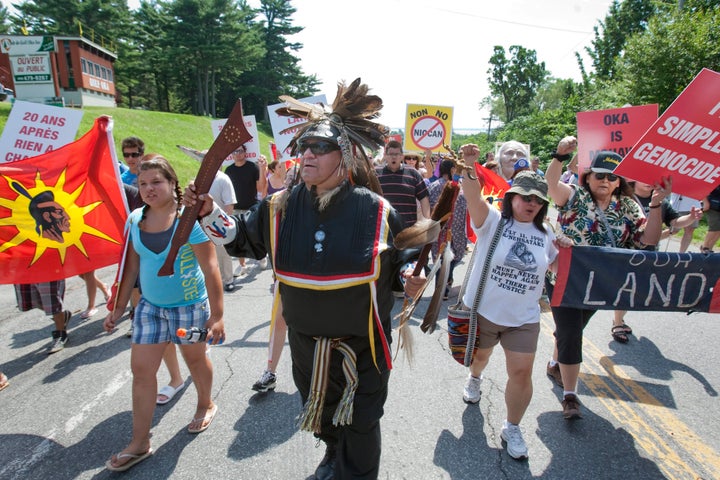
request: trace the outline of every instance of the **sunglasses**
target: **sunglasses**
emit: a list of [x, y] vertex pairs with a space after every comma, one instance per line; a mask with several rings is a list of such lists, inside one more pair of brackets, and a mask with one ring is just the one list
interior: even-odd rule
[[313, 155], [324, 155], [334, 151], [340, 150], [339, 146], [331, 142], [325, 141], [317, 141], [312, 143], [308, 143], [301, 141], [298, 144], [299, 152], [304, 153], [308, 148]]
[[404, 157], [404, 160], [407, 161], [411, 160], [413, 161], [417, 161], [417, 158], [415, 157]]
[[123, 157], [126, 158], [130, 157], [135, 158], [137, 158], [141, 156], [143, 154], [140, 152], [123, 152]]
[[618, 180], [619, 177], [617, 175], [610, 173], [600, 172], [602, 173], [594, 172], [594, 175], [597, 180], [603, 180], [606, 178], [611, 182]]
[[528, 203], [533, 202], [539, 205], [544, 205], [545, 201], [536, 195], [518, 195], [524, 202]]

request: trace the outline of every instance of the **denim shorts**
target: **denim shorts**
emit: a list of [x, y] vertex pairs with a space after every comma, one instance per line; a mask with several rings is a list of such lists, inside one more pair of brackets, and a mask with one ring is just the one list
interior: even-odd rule
[[187, 340], [179, 338], [176, 333], [178, 328], [189, 329], [193, 327], [203, 328], [210, 315], [210, 309], [208, 300], [185, 306], [173, 307], [166, 308], [153, 305], [141, 297], [134, 313], [132, 342], [138, 344], [158, 344], [170, 342], [177, 344], [190, 344]]

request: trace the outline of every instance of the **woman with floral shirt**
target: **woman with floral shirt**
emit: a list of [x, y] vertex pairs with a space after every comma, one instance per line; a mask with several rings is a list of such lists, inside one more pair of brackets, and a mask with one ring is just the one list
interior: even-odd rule
[[[671, 192], [671, 178], [664, 178], [655, 184], [648, 219], [644, 215], [642, 209], [633, 199], [633, 191], [624, 178], [617, 176], [613, 172], [622, 159], [617, 153], [606, 151], [598, 152], [592, 162], [590, 169], [582, 173], [580, 185], [573, 185], [560, 182], [564, 161], [570, 160], [572, 152], [577, 148], [577, 140], [573, 137], [565, 137], [560, 142], [546, 173], [549, 194], [559, 211], [558, 222], [563, 234], [572, 239], [575, 245], [606, 246], [621, 248], [641, 248], [659, 243], [662, 224], [660, 203]], [[552, 307], [553, 316], [556, 326], [556, 346], [553, 358], [548, 365], [547, 372], [563, 389], [563, 416], [567, 419], [581, 418], [580, 406], [576, 391], [582, 356], [582, 342], [583, 330], [596, 310], [561, 307]], [[552, 295], [552, 286], [549, 281], [547, 285], [548, 294]]]

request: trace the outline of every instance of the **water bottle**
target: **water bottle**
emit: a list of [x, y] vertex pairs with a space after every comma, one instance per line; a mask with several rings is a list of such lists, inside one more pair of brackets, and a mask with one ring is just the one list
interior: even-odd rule
[[[205, 328], [200, 329], [196, 327], [191, 327], [190, 329], [178, 328], [176, 333], [178, 337], [183, 338], [192, 343], [206, 341], [209, 330]], [[221, 344], [223, 339], [221, 339], [217, 344]]]

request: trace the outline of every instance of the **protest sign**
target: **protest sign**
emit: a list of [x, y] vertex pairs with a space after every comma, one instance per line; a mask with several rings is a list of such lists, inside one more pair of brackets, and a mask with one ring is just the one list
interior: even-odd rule
[[452, 131], [453, 108], [440, 106], [408, 104], [407, 109], [404, 144], [404, 151], [423, 151], [430, 150], [434, 152], [445, 152], [444, 144], [451, 145]]
[[[286, 103], [279, 103], [267, 107], [272, 130], [279, 156], [278, 160], [288, 160], [293, 158], [290, 153], [289, 144], [300, 126], [307, 122], [307, 119], [284, 116], [279, 115], [275, 112], [280, 108], [285, 107]], [[299, 101], [311, 104], [327, 104], [325, 95], [317, 95], [319, 96], [307, 97]]]
[[672, 191], [693, 198], [703, 198], [720, 183], [720, 73], [704, 68], [633, 147], [616, 170], [617, 174], [647, 183], [652, 184], [664, 176], [672, 176]]
[[586, 309], [613, 310], [676, 311], [690, 312], [695, 311], [715, 313], [720, 311], [720, 256], [695, 253], [662, 252], [601, 247], [578, 246], [570, 248], [561, 248], [558, 262], [558, 273], [550, 305]]
[[623, 158], [637, 141], [648, 129], [658, 117], [658, 104], [632, 106], [614, 109], [590, 111], [577, 113], [578, 151], [578, 172], [588, 169], [597, 152], [605, 150], [617, 153]]
[[0, 163], [11, 162], [37, 156], [54, 150], [74, 141], [83, 114], [82, 110], [58, 107], [17, 100], [14, 104], [0, 139]]

